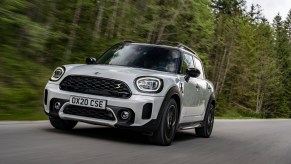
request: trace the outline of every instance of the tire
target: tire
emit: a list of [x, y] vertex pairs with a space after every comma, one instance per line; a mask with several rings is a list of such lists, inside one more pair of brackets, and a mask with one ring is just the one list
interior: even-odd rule
[[163, 111], [162, 116], [162, 118], [160, 124], [158, 128], [153, 134], [153, 135], [149, 137], [149, 139], [151, 142], [159, 145], [168, 146], [172, 143], [173, 140], [177, 129], [178, 119], [179, 114], [178, 113], [178, 107], [176, 102], [174, 99], [170, 99], [164, 109], [160, 109]]
[[57, 129], [64, 130], [70, 130], [74, 128], [78, 122], [76, 121], [67, 120], [63, 120], [59, 118], [57, 118], [49, 117], [50, 122], [53, 127]]
[[210, 104], [207, 109], [203, 122], [204, 122], [203, 125], [205, 126], [201, 127], [195, 128], [196, 135], [199, 137], [208, 138], [210, 137], [213, 129], [214, 121], [214, 109], [215, 109], [213, 104]]

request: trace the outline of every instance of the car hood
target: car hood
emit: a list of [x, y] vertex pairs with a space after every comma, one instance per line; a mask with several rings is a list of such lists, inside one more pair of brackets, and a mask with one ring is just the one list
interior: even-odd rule
[[86, 75], [90, 76], [94, 76], [110, 78], [116, 79], [116, 78], [120, 79], [136, 78], [140, 76], [175, 76], [175, 75], [170, 73], [159, 71], [152, 70], [140, 68], [127, 67], [123, 66], [107, 65], [79, 65], [70, 69], [67, 73], [70, 74]]
[[163, 79], [164, 84], [168, 84], [173, 85], [179, 82], [178, 76], [175, 74], [170, 73], [166, 72], [152, 70], [140, 68], [127, 67], [123, 66], [109, 65], [88, 65], [82, 64], [84, 65], [67, 65], [65, 66], [67, 71], [66, 71], [64, 76], [60, 81], [64, 78], [69, 75], [76, 75], [91, 76], [107, 78], [120, 80], [125, 82], [129, 86], [132, 91], [133, 94], [141, 94], [136, 89], [134, 84], [134, 80], [138, 77], [145, 76], [154, 76]]

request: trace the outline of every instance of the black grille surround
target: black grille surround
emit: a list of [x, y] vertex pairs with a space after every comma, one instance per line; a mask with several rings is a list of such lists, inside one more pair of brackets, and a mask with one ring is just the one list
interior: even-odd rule
[[77, 106], [73, 105], [68, 105], [64, 108], [63, 113], [71, 115], [81, 116], [91, 118], [102, 119], [107, 120], [114, 121], [116, 120], [112, 112], [102, 109], [98, 109], [86, 107]]
[[85, 76], [75, 75], [71, 75], [66, 77], [65, 77], [60, 84], [60, 89], [66, 91], [96, 95], [111, 97], [124, 98], [129, 98], [131, 95], [131, 91], [127, 84], [123, 82], [118, 80], [99, 77]]

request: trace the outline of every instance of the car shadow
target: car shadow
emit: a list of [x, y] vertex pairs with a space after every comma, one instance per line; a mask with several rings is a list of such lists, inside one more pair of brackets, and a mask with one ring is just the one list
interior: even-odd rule
[[[151, 144], [148, 139], [148, 136], [144, 135], [140, 132], [133, 131], [115, 128], [98, 126], [99, 127], [77, 127], [71, 130], [66, 131], [62, 130], [55, 129], [52, 127], [47, 127], [42, 130], [52, 133], [68, 135], [72, 135], [80, 137], [86, 137], [95, 139], [106, 140], [116, 142], [120, 142], [132, 144], [146, 145], [150, 145]], [[177, 132], [175, 137], [174, 140], [175, 143], [183, 141], [192, 140], [196, 138], [197, 138], [195, 134], [196, 133], [192, 133], [181, 131], [183, 132]]]
[[198, 138], [195, 133], [190, 130], [186, 130], [188, 131], [178, 131], [175, 136], [174, 141], [175, 142], [185, 141], [189, 140], [193, 140]]

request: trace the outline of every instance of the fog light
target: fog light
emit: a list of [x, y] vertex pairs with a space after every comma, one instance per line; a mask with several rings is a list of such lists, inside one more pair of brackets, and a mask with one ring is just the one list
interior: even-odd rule
[[55, 101], [54, 108], [58, 110], [61, 108], [61, 103], [57, 101], [56, 103]]
[[120, 114], [120, 117], [124, 120], [128, 119], [130, 115], [130, 112], [126, 111], [122, 111]]

